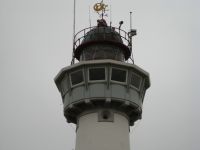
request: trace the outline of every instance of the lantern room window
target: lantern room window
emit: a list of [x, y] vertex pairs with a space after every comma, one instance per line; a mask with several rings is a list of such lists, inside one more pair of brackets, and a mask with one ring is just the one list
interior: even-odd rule
[[134, 86], [136, 89], [140, 90], [141, 82], [142, 82], [142, 78], [134, 73], [132, 72], [131, 74], [131, 78], [130, 82], [132, 86]]
[[71, 85], [73, 86], [78, 84], [83, 83], [84, 80], [83, 75], [83, 71], [81, 70], [80, 70], [70, 73]]
[[127, 79], [127, 71], [125, 70], [120, 69], [116, 68], [112, 68], [111, 80], [114, 81], [125, 83], [127, 81], [126, 77]]
[[105, 72], [105, 68], [101, 67], [97, 68], [89, 68], [89, 80], [92, 81], [98, 80], [101, 81], [105, 81], [106, 77]]

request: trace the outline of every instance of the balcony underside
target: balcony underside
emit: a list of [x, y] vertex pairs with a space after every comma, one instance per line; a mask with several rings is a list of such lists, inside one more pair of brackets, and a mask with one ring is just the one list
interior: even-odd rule
[[141, 118], [142, 110], [138, 105], [132, 102], [126, 101], [125, 100], [106, 98], [107, 99], [100, 98], [96, 98], [94, 99], [83, 99], [77, 102], [73, 103], [72, 103], [64, 108], [64, 114], [66, 118], [68, 123], [73, 123], [77, 124], [77, 120], [78, 116], [87, 111], [93, 112], [100, 109], [112, 109], [118, 111], [116, 112], [121, 112], [127, 115], [127, 118], [128, 116], [130, 126], [134, 125], [134, 122]]

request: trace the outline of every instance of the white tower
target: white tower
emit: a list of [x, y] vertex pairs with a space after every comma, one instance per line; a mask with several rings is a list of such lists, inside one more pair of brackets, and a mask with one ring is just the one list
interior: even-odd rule
[[[77, 125], [76, 136], [76, 150], [130, 150], [129, 131], [129, 126], [133, 126], [136, 120], [141, 119], [142, 113], [142, 106], [145, 93], [147, 88], [149, 88], [150, 84], [149, 74], [134, 64], [125, 62], [130, 58], [132, 51], [132, 36], [136, 35], [136, 30], [132, 30], [128, 32], [121, 30], [121, 23], [119, 28], [108, 26], [106, 22], [103, 18], [103, 14], [106, 8], [102, 7], [102, 18], [96, 22], [98, 22], [97, 26], [84, 29], [76, 34], [74, 44], [73, 59], [77, 59], [79, 62], [75, 64], [74, 63], [62, 69], [55, 78], [55, 82], [62, 96], [64, 107], [64, 114], [68, 123], [73, 123]], [[96, 9], [101, 10], [99, 6], [94, 9]]]

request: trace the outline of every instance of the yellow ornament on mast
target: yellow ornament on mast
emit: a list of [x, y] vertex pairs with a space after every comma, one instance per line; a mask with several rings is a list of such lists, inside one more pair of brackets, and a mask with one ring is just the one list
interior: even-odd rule
[[[107, 11], [109, 11], [105, 9], [109, 6], [105, 4], [104, 4], [103, 0], [99, 3], [96, 3], [93, 7], [93, 8], [102, 18], [102, 20], [104, 16], [106, 16], [105, 12]], [[100, 13], [101, 11], [101, 15]]]

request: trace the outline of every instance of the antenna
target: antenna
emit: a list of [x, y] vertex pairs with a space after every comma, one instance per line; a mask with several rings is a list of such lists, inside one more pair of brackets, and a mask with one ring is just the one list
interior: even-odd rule
[[90, 6], [89, 7], [89, 25], [91, 29], [91, 17]]
[[[73, 15], [74, 15], [74, 18], [73, 18], [73, 40], [75, 40], [75, 27], [76, 27], [76, 0], [74, 0], [74, 14]], [[73, 41], [74, 42], [74, 41]], [[73, 43], [74, 44], [74, 43]]]
[[75, 44], [75, 34], [76, 20], [76, 0], [74, 0], [74, 5], [73, 16], [74, 14], [73, 19], [73, 47], [72, 60], [71, 64], [74, 64], [74, 59], [76, 58], [74, 58]]
[[[102, 15], [101, 13], [102, 19], [103, 19], [105, 11], [105, 9], [102, 9], [102, 13]], [[104, 7], [103, 3], [104, 4], [103, 0], [101, 2], [102, 7], [101, 5], [102, 8]]]
[[131, 52], [131, 58], [130, 58], [132, 61], [134, 65], [134, 62], [132, 50], [132, 37], [136, 35], [137, 33], [135, 29], [132, 29], [132, 12], [130, 12], [130, 30], [128, 34], [129, 34], [129, 44]]
[[130, 32], [132, 28], [132, 12], [130, 12]]
[[[131, 46], [130, 44], [131, 48], [131, 57], [130, 58], [133, 64], [134, 64], [133, 54], [132, 49], [132, 35], [130, 38], [130, 42]], [[132, 12], [130, 12], [130, 33], [132, 29]]]
[[110, 7], [110, 27], [112, 24], [112, 13], [111, 4]]

